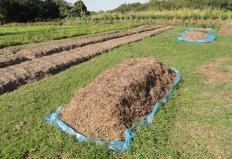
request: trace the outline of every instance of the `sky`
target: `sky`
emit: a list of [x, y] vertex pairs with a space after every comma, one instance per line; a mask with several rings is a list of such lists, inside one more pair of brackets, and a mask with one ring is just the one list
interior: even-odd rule
[[[89, 11], [94, 11], [105, 10], [109, 10], [114, 9], [121, 5], [121, 4], [128, 3], [132, 3], [139, 2], [144, 3], [150, 1], [148, 0], [82, 0], [85, 4], [87, 7]], [[73, 3], [77, 1], [78, 0], [67, 0], [65, 1], [71, 2]]]

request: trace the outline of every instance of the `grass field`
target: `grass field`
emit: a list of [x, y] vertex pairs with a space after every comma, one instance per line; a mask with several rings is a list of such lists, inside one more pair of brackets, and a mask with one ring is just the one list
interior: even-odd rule
[[25, 24], [21, 26], [19, 25], [10, 25], [0, 26], [0, 48], [31, 43], [36, 43], [45, 41], [61, 39], [83, 35], [92, 34], [96, 33], [121, 29], [132, 28], [138, 26], [139, 24], [126, 22], [125, 23], [105, 24], [68, 24], [59, 25], [59, 24], [42, 23], [38, 25]]
[[[194, 44], [179, 42], [175, 40], [179, 33], [185, 29], [184, 27], [177, 27], [176, 29], [142, 41], [123, 46], [108, 53], [97, 57], [87, 62], [74, 67], [54, 76], [45, 79], [22, 87], [18, 91], [0, 96], [0, 122], [1, 126], [0, 133], [0, 158], [92, 158], [182, 158], [232, 158], [232, 117], [232, 103], [230, 99], [232, 98], [232, 85], [218, 82], [208, 85], [203, 82], [205, 78], [199, 71], [202, 65], [207, 64], [219, 58], [232, 58], [232, 37], [224, 37], [218, 36], [218, 41], [208, 44]], [[184, 77], [181, 86], [175, 90], [173, 95], [167, 105], [161, 109], [155, 119], [153, 124], [145, 128], [140, 128], [137, 132], [131, 148], [128, 152], [120, 153], [115, 153], [102, 146], [98, 146], [90, 144], [78, 142], [71, 137], [59, 131], [55, 126], [46, 124], [43, 118], [49, 113], [54, 111], [58, 105], [64, 105], [68, 103], [74, 92], [80, 88], [85, 86], [93, 80], [103, 71], [127, 59], [135, 57], [143, 57], [150, 56], [155, 57], [171, 67], [175, 67], [181, 71]], [[223, 66], [220, 71], [226, 70]]]

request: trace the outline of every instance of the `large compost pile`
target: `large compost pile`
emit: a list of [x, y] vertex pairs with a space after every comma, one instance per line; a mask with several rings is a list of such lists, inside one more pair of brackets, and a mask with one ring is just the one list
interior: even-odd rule
[[139, 59], [134, 59], [128, 60], [117, 66], [103, 73], [90, 84], [86, 87], [77, 91], [71, 100], [71, 102], [65, 106], [62, 110], [60, 117], [62, 120], [78, 132], [86, 136], [97, 139], [110, 140], [124, 140], [124, 134], [127, 129], [151, 112], [153, 106], [156, 102], [164, 97], [172, 86], [175, 79], [176, 75], [163, 64], [152, 58], [141, 58]]

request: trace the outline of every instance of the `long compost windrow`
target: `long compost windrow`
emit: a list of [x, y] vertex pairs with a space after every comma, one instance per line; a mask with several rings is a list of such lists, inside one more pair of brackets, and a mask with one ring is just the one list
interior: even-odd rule
[[[148, 27], [148, 26], [143, 29], [138, 28], [133, 31], [128, 31], [131, 33], [124, 36], [116, 36], [107, 40], [101, 40], [100, 42], [96, 42], [77, 47], [77, 48], [66, 51], [65, 50], [51, 54], [50, 53], [46, 54], [35, 52], [26, 52], [28, 51], [23, 52], [22, 49], [15, 53], [16, 56], [26, 55], [24, 60], [20, 64], [20, 61], [16, 62], [19, 64], [13, 64], [13, 62], [2, 68], [0, 68], [0, 94], [17, 89], [20, 86], [34, 80], [39, 80], [43, 78], [48, 75], [52, 75], [57, 73], [74, 65], [76, 65], [86, 61], [96, 56], [123, 45], [133, 42], [141, 40], [147, 37], [154, 36], [165, 31], [172, 29], [173, 28], [168, 26], [164, 27]], [[36, 53], [40, 54], [41, 56], [34, 55]], [[115, 34], [112, 32], [111, 36]], [[116, 32], [117, 35], [120, 32]]]
[[30, 44], [19, 46], [0, 49], [0, 68], [1, 68], [27, 61], [45, 56], [75, 49], [79, 47], [85, 46], [87, 45], [105, 41], [130, 35], [131, 35], [160, 28], [161, 26], [142, 26], [144, 27], [140, 27], [128, 30], [114, 31], [92, 35], [65, 39], [39, 43], [35, 44]]

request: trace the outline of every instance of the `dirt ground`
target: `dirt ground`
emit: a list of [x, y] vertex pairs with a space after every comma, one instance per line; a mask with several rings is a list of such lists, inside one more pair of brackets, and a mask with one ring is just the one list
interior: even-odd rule
[[61, 119], [71, 126], [77, 131], [89, 137], [107, 140], [123, 140], [124, 136], [125, 130], [133, 125], [150, 112], [154, 103], [163, 98], [171, 87], [176, 76], [175, 73], [173, 73], [164, 65], [153, 58], [140, 58], [128, 60], [113, 68], [104, 72], [86, 87], [76, 92], [70, 103], [62, 109]]
[[219, 31], [220, 35], [227, 36], [232, 36], [232, 22], [227, 22], [229, 23], [225, 23], [221, 28], [220, 33]]
[[232, 84], [232, 59], [228, 58], [219, 58], [221, 59], [216, 59], [214, 62], [201, 66], [200, 71], [206, 78], [206, 81], [205, 79], [204, 83], [209, 84], [223, 83]]

